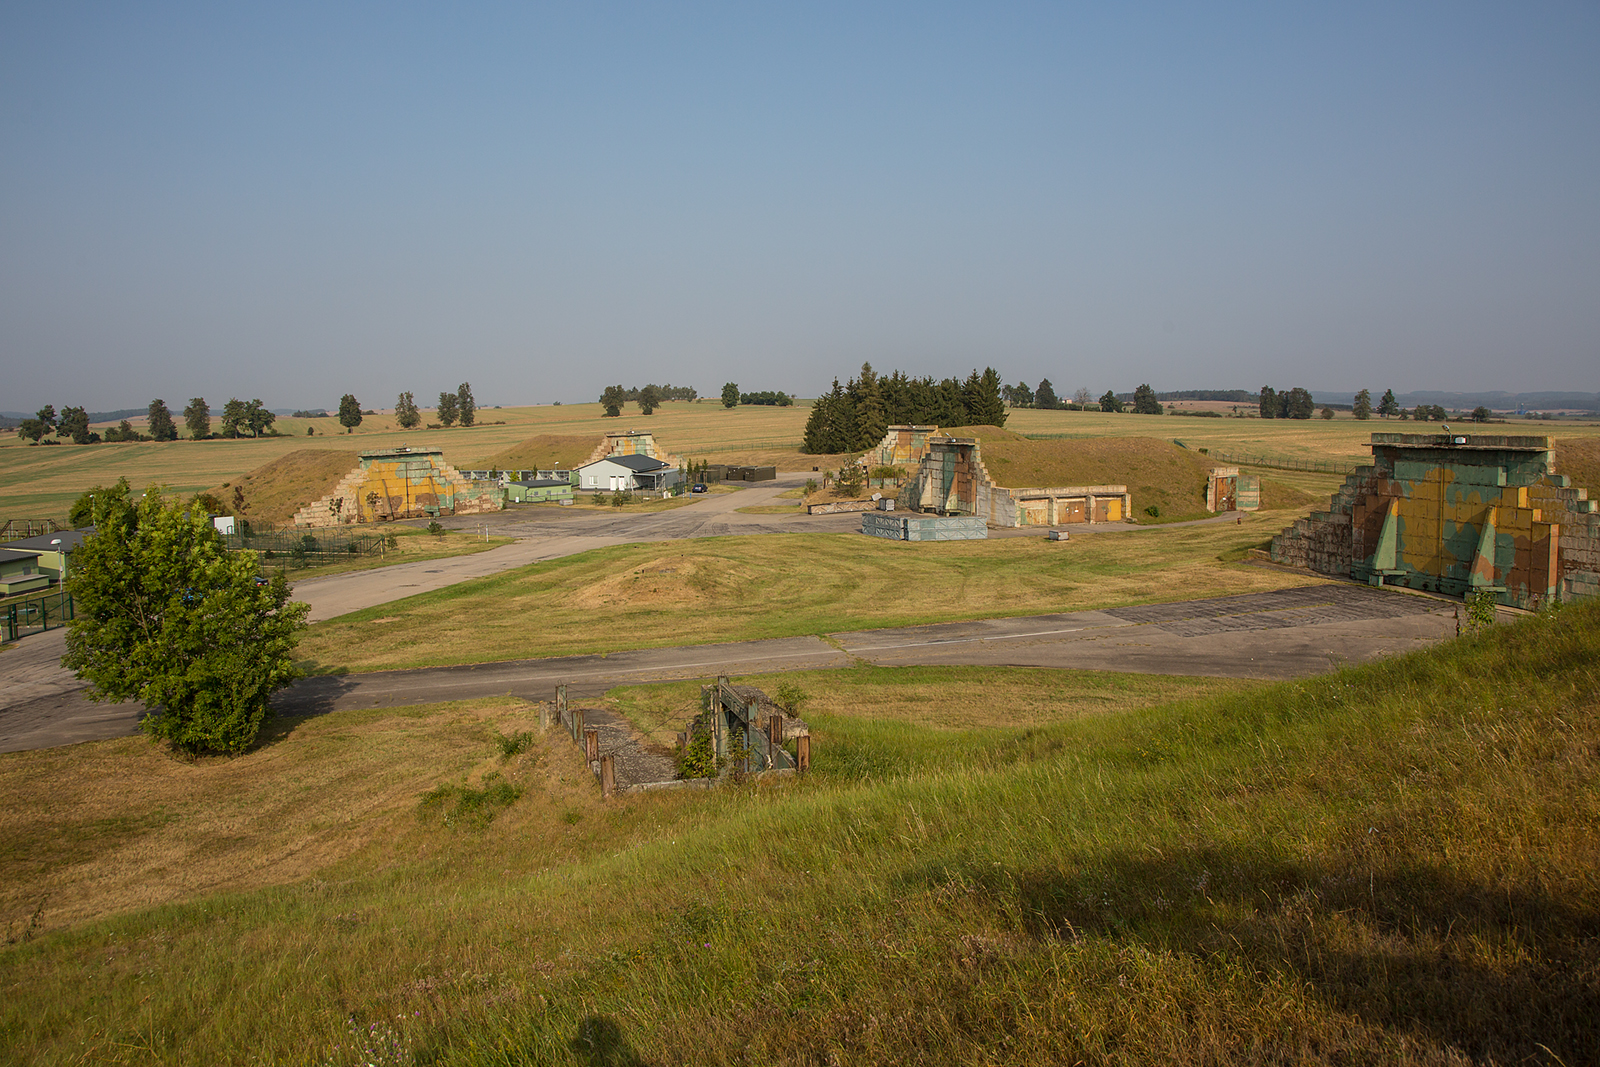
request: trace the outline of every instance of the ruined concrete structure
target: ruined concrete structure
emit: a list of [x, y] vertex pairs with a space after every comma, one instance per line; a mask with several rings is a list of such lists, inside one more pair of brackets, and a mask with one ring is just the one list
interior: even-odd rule
[[1073, 486], [1012, 489], [997, 485], [983, 463], [977, 439], [950, 437], [929, 426], [891, 426], [881, 443], [862, 457], [866, 466], [915, 464], [915, 469], [899, 493], [899, 506], [905, 510], [980, 517], [990, 526], [1007, 527], [1121, 521], [1131, 514], [1131, 496], [1126, 485]]
[[1586, 492], [1555, 472], [1555, 459], [1548, 437], [1380, 433], [1372, 435], [1373, 464], [1358, 468], [1331, 499], [1328, 510], [1311, 513], [1273, 539], [1272, 560], [1330, 574], [1457, 595], [1487, 589], [1504, 605], [1528, 608], [1558, 594], [1564, 598], [1600, 594], [1600, 516]]
[[678, 457], [667, 452], [658, 445], [650, 432], [628, 430], [607, 434], [580, 466], [614, 456], [646, 456], [659, 460], [669, 466], [676, 467], [681, 465]]
[[498, 511], [503, 507], [504, 493], [498, 486], [471, 483], [445, 461], [439, 449], [402, 447], [392, 450], [360, 452], [360, 464], [340, 481], [332, 493], [296, 512], [291, 521], [295, 527], [320, 527], [397, 519]]
[[1208, 471], [1206, 494], [1206, 509], [1211, 512], [1248, 511], [1258, 510], [1260, 503], [1260, 477], [1253, 474], [1241, 474], [1238, 467], [1217, 467]]

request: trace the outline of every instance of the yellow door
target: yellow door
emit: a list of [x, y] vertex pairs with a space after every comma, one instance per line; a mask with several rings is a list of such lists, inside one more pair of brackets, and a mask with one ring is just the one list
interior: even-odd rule
[[1106, 511], [1107, 521], [1120, 521], [1121, 517], [1121, 510], [1122, 502], [1120, 498], [1114, 498], [1107, 501], [1107, 506]]

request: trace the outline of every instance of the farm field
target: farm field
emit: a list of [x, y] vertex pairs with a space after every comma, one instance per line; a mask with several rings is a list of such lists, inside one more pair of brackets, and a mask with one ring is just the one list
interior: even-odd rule
[[[399, 430], [389, 415], [369, 416], [353, 434], [339, 434], [337, 420], [278, 418], [283, 437], [199, 442], [137, 442], [94, 445], [30, 446], [13, 435], [0, 435], [0, 517], [64, 518], [70, 504], [82, 491], [126, 477], [137, 489], [156, 482], [186, 493], [211, 489], [301, 448], [334, 449], [353, 453], [408, 444], [440, 447], [451, 464], [472, 470], [573, 458], [579, 450], [570, 440], [545, 460], [539, 447], [521, 448], [532, 437], [598, 440], [605, 432], [631, 428], [651, 430], [666, 448], [688, 459], [775, 465], [784, 470], [837, 467], [840, 457], [806, 456], [797, 450], [810, 406], [805, 400], [790, 408], [744, 406], [726, 410], [715, 400], [671, 403], [645, 418], [629, 407], [619, 419], [606, 419], [597, 403], [479, 410], [480, 423], [470, 428]], [[1131, 436], [1181, 440], [1191, 446], [1309, 459], [1364, 460], [1371, 432], [1423, 430], [1418, 424], [1393, 420], [1277, 420], [1177, 417], [1013, 409], [1005, 428], [1021, 434], [1082, 438]], [[1483, 426], [1484, 432], [1547, 435], [1565, 439], [1600, 441], [1600, 423], [1514, 421]]]
[[964, 619], [1002, 617], [1224, 595], [1303, 585], [1319, 579], [1283, 570], [1234, 562], [1286, 524], [1285, 514], [1261, 513], [1233, 522], [1078, 537], [1064, 543], [1033, 537], [942, 543], [889, 542], [853, 534], [774, 534], [615, 546], [525, 567], [331, 619], [312, 626], [299, 644], [307, 669], [359, 671], [465, 663], [800, 635]]
[[[1122, 692], [1115, 677], [994, 670], [841, 671], [838, 694], [813, 693], [814, 772], [803, 780], [600, 800], [574, 747], [559, 733], [502, 746], [538, 720], [534, 705], [502, 700], [281, 721], [265, 743], [240, 759], [177, 763], [136, 738], [0, 757], [0, 793], [15, 819], [0, 858], [8, 935], [0, 956], [0, 1061], [36, 1063], [610, 1063], [1093, 1064], [1587, 1062], [1600, 1042], [1593, 978], [1600, 966], [1599, 802], [1591, 764], [1600, 739], [1600, 605], [1582, 604], [1394, 660], [1289, 684], [1194, 683]], [[671, 706], [679, 691], [614, 692], [621, 703]]]

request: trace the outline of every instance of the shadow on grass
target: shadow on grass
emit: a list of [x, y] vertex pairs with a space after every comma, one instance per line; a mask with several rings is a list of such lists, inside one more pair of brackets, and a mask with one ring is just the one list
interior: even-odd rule
[[1123, 856], [1072, 873], [1044, 870], [1007, 875], [1001, 869], [944, 865], [909, 876], [923, 887], [961, 883], [1014, 902], [1030, 935], [1044, 940], [1101, 937], [1206, 960], [1241, 956], [1264, 972], [1294, 974], [1326, 1005], [1397, 1033], [1429, 1038], [1480, 1060], [1513, 1062], [1557, 1056], [1565, 1063], [1592, 1062], [1600, 1039], [1600, 911], [1592, 900], [1566, 900], [1535, 886], [1481, 883], [1442, 866], [1416, 862], [1371, 869], [1358, 859], [1346, 864], [1293, 862], [1236, 849], [1203, 848], [1159, 857]]
[[592, 1067], [646, 1067], [646, 1063], [632, 1049], [618, 1024], [609, 1016], [595, 1015], [583, 1019], [568, 1047], [575, 1055], [576, 1062]]

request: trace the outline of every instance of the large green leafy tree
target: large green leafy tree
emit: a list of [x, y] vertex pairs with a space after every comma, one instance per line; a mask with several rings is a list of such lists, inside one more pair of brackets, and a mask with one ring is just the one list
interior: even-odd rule
[[363, 417], [359, 402], [353, 394], [347, 393], [342, 396], [338, 410], [338, 420], [348, 431], [359, 425], [362, 421]]
[[1136, 387], [1133, 398], [1133, 412], [1139, 414], [1163, 414], [1162, 403], [1157, 398], [1155, 392], [1148, 383]]
[[202, 396], [190, 399], [189, 405], [184, 409], [184, 416], [186, 426], [193, 440], [201, 440], [207, 438], [210, 433], [210, 407]]
[[453, 392], [442, 392], [439, 394], [437, 411], [441, 424], [445, 427], [452, 427], [457, 420], [459, 412], [457, 394]]
[[77, 549], [67, 587], [74, 597], [75, 617], [69, 625], [64, 664], [90, 682], [90, 699], [117, 702], [135, 698], [153, 710], [140, 723], [146, 732], [189, 752], [238, 753], [253, 743], [268, 712], [270, 695], [293, 680], [292, 654], [308, 605], [288, 602], [288, 586], [281, 574], [265, 587], [256, 586], [257, 563], [253, 552], [229, 553], [201, 508], [187, 508], [154, 488], [136, 503], [113, 493], [95, 497], [93, 512], [96, 532]]
[[458, 386], [457, 395], [457, 414], [460, 424], [464, 427], [474, 426], [476, 406], [470, 383], [464, 382]]
[[1370, 419], [1373, 410], [1370, 391], [1366, 389], [1362, 389], [1354, 396], [1352, 408], [1353, 414], [1356, 419], [1364, 421]]
[[147, 417], [149, 434], [155, 441], [169, 441], [176, 440], [178, 436], [177, 428], [163, 399], [158, 398], [150, 402], [147, 411]]
[[1113, 390], [1108, 389], [1106, 393], [1102, 395], [1099, 401], [1100, 407], [1103, 412], [1114, 413], [1121, 413], [1123, 409], [1122, 401], [1118, 398]]
[[728, 382], [724, 384], [721, 393], [721, 399], [724, 407], [731, 409], [739, 405], [740, 391], [738, 385], [732, 382]]
[[618, 383], [617, 385], [607, 386], [599, 399], [599, 403], [603, 406], [605, 417], [619, 417], [621, 413], [621, 408], [627, 401], [627, 391]]
[[402, 428], [411, 429], [420, 425], [421, 417], [414, 400], [413, 393], [408, 391], [398, 394], [395, 409], [395, 415], [398, 423]]

